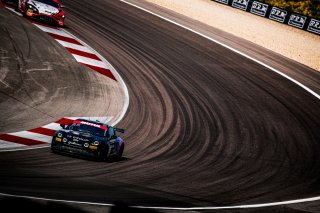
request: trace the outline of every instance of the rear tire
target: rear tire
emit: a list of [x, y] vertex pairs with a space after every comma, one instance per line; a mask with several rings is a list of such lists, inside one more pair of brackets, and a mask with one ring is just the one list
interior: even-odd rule
[[116, 154], [116, 159], [119, 160], [122, 158], [123, 153], [124, 149], [124, 145], [122, 144], [117, 155]]

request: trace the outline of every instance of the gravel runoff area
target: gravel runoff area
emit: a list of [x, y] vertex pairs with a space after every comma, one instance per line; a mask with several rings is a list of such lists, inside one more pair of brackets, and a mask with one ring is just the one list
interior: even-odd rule
[[147, 1], [169, 9], [181, 14], [219, 29], [250, 41], [278, 53], [312, 68], [320, 72], [320, 36], [298, 29], [264, 18], [209, 0], [147, 0]]

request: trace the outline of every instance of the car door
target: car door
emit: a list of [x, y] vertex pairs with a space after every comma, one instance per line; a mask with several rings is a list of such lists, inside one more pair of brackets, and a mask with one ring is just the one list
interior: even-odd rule
[[114, 129], [112, 128], [114, 127], [109, 127], [106, 134], [106, 137], [108, 141], [109, 147], [109, 155], [111, 155], [111, 156], [116, 154], [117, 148], [117, 142]]

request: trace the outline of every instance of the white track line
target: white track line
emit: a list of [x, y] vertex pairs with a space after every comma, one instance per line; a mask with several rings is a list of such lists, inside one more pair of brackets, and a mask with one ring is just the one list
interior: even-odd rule
[[22, 16], [22, 14], [16, 11], [14, 11], [16, 10], [8, 7], [6, 7], [7, 9], [13, 12], [19, 16]]
[[125, 0], [119, 0], [122, 2], [137, 8], [162, 19], [180, 27], [192, 32], [209, 40], [226, 48], [236, 53], [253, 61], [275, 72], [291, 81], [299, 86], [317, 98], [320, 99], [320, 95], [319, 95], [315, 92], [306, 86], [294, 79], [287, 75], [268, 65], [246, 54], [227, 45], [201, 33], [194, 30], [190, 28], [176, 22], [160, 15], [141, 7], [132, 3], [128, 2]]
[[[260, 208], [278, 206], [293, 204], [298, 204], [304, 202], [320, 201], [320, 197], [314, 197], [312, 198], [300, 199], [296, 200], [268, 203], [261, 204], [241, 205], [230, 206], [208, 207], [161, 207], [139, 206], [128, 206], [134, 208], [147, 209], [168, 210], [190, 211], [205, 210], [213, 210], [234, 209], [239, 209], [256, 208]], [[49, 201], [67, 203], [73, 203], [90, 205], [105, 206], [114, 206], [114, 204], [108, 203], [89, 202], [81, 201], [70, 200], [56, 199], [43, 198], [30, 196], [15, 195], [3, 193], [0, 193], [0, 196], [14, 197], [18, 198], [22, 198], [38, 200]]]
[[47, 201], [59, 202], [68, 203], [72, 203], [83, 204], [92, 205], [109, 206], [114, 206], [114, 204], [109, 204], [97, 203], [91, 202], [75, 201], [68, 200], [54, 199], [42, 198], [30, 196], [15, 195], [3, 193], [0, 193], [0, 196], [14, 197], [18, 198], [22, 198], [38, 200]]
[[22, 151], [31, 150], [43, 148], [47, 148], [50, 146], [46, 145], [36, 146], [37, 145], [31, 146], [26, 146], [22, 145], [21, 147], [24, 147], [22, 148], [6, 149], [0, 150], [0, 154], [2, 152], [11, 152]]

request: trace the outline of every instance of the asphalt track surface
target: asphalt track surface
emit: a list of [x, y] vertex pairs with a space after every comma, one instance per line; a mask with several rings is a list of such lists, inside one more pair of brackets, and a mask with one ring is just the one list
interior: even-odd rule
[[[109, 203], [123, 201], [130, 205], [160, 206], [179, 207], [236, 205], [272, 202], [316, 196], [320, 196], [320, 101], [302, 88], [264, 67], [193, 33], [118, 1], [107, 1], [99, 0], [85, 1], [65, 0], [67, 15], [67, 28], [109, 60], [122, 76], [129, 90], [130, 102], [125, 118], [117, 125], [127, 129], [124, 138], [128, 143], [122, 161], [102, 163], [51, 153], [49, 148], [0, 154], [0, 192], [5, 193], [59, 199]], [[240, 39], [208, 27], [205, 30], [231, 41], [239, 48], [254, 53], [257, 58], [264, 58], [268, 63], [302, 81], [315, 91], [319, 91], [320, 75], [316, 71], [258, 47]], [[266, 209], [266, 211], [282, 211], [283, 207]]]

